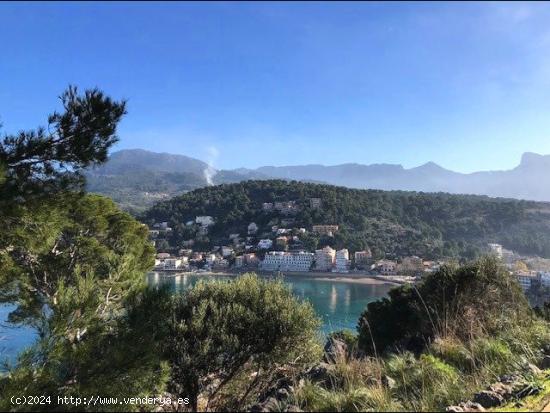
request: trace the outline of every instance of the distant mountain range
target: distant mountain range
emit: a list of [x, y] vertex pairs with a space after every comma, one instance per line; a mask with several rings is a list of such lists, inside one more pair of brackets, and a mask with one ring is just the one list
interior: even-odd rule
[[405, 169], [401, 165], [389, 164], [375, 164], [371, 165], [347, 164], [332, 166], [313, 165], [276, 167], [268, 166], [259, 168], [254, 171], [274, 177], [295, 180], [314, 179], [337, 185], [355, 188], [366, 188], [388, 190], [399, 190], [433, 192], [443, 192], [463, 194], [473, 194], [543, 201], [550, 201], [550, 183], [548, 179], [550, 175], [550, 155], [541, 155], [533, 153], [524, 153], [518, 166], [510, 170], [498, 171], [487, 171], [464, 174], [448, 170], [431, 161], [416, 168]]
[[333, 184], [352, 188], [413, 191], [487, 195], [493, 197], [501, 197], [542, 201], [550, 201], [550, 155], [523, 153], [520, 164], [511, 170], [477, 172], [465, 174], [448, 170], [432, 162], [413, 168], [408, 169], [396, 164], [377, 164], [367, 165], [351, 163], [332, 166], [316, 165], [282, 166], [266, 166], [255, 169], [216, 170], [203, 161], [182, 155], [152, 152], [139, 149], [115, 151], [107, 163], [87, 172], [89, 190], [110, 196], [127, 209], [142, 209], [149, 206], [157, 200], [171, 197], [177, 194], [211, 184], [232, 183], [252, 179], [280, 179]]

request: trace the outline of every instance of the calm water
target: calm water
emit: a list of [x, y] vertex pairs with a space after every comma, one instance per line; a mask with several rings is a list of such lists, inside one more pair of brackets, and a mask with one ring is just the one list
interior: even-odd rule
[[[284, 282], [288, 284], [297, 297], [310, 301], [318, 315], [322, 318], [323, 324], [322, 329], [324, 333], [345, 328], [355, 330], [359, 316], [368, 303], [386, 295], [392, 286], [383, 284], [379, 285], [369, 285], [336, 281], [309, 279], [305, 276], [284, 276]], [[32, 344], [36, 337], [35, 332], [29, 327], [15, 327], [6, 323], [5, 321], [9, 312], [13, 310], [13, 306], [0, 305], [0, 361], [5, 359], [14, 360], [18, 352]], [[159, 273], [151, 273], [147, 275], [150, 285], [167, 284], [174, 291], [182, 291], [191, 287], [200, 280], [231, 280], [234, 276], [190, 275], [166, 276]]]
[[[318, 315], [323, 319], [323, 331], [327, 333], [345, 328], [355, 330], [360, 315], [368, 303], [385, 296], [392, 286], [386, 284], [372, 285], [326, 280], [310, 279], [305, 276], [285, 276], [283, 281], [291, 287], [293, 293], [298, 297], [310, 301]], [[148, 275], [148, 279], [151, 284], [157, 284], [161, 283], [169, 285], [173, 291], [182, 291], [192, 286], [201, 279], [214, 280], [230, 280], [235, 276], [209, 275], [190, 275], [164, 276], [159, 273], [152, 273]]]

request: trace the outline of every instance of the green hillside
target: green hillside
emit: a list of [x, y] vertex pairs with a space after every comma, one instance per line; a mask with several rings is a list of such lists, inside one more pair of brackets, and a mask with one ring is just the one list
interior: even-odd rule
[[[292, 181], [262, 180], [212, 186], [195, 190], [167, 201], [160, 202], [144, 213], [141, 219], [147, 223], [167, 221], [174, 231], [168, 241], [173, 247], [179, 246], [183, 240], [197, 237], [196, 228], [184, 224], [199, 215], [210, 215], [216, 220], [207, 237], [202, 238], [204, 246], [227, 244], [229, 233], [239, 233], [244, 237], [249, 222], [255, 222], [260, 228], [258, 236], [269, 233], [273, 224], [280, 224], [282, 218], [294, 218], [295, 222], [288, 227], [303, 227], [310, 231], [313, 224], [336, 224], [341, 227], [334, 237], [319, 237], [309, 233], [302, 240], [308, 249], [328, 245], [348, 248], [353, 251], [369, 246], [376, 256], [391, 255], [401, 256], [414, 254], [426, 257], [453, 257], [472, 258], [485, 250], [488, 242], [499, 242], [506, 248], [522, 253], [550, 257], [550, 203], [491, 198], [482, 196], [419, 193], [415, 192], [364, 190]], [[283, 216], [279, 211], [263, 211], [262, 203], [277, 201], [296, 201], [298, 209], [295, 215]], [[321, 208], [311, 208], [310, 198], [321, 198]]]

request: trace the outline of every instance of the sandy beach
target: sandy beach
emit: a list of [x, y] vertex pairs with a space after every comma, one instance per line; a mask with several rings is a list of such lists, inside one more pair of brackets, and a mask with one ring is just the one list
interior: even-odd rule
[[[322, 272], [287, 272], [282, 274], [283, 276], [294, 277], [298, 277], [322, 281], [327, 281], [368, 285], [398, 285], [401, 283], [388, 279], [383, 279], [366, 274], [356, 273], [344, 273]], [[230, 276], [235, 277], [250, 272], [254, 272], [261, 276], [272, 277], [278, 275], [272, 272], [256, 271], [250, 270], [252, 271], [244, 271], [240, 272], [236, 271], [223, 271], [193, 272], [160, 272], [165, 275], [170, 276], [192, 275], [201, 276]]]
[[385, 284], [394, 285], [399, 285], [398, 283], [391, 281], [382, 280], [370, 277], [348, 277], [339, 275], [341, 276], [332, 277], [314, 276], [309, 278], [322, 281], [327, 281], [340, 282], [361, 284], [368, 285], [381, 285]]

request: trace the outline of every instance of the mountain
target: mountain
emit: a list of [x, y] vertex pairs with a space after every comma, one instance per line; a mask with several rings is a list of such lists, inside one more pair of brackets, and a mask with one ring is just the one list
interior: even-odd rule
[[502, 171], [489, 171], [464, 174], [448, 170], [432, 162], [416, 167], [407, 169], [398, 164], [377, 164], [367, 165], [352, 163], [330, 166], [318, 165], [280, 166], [266, 166], [255, 169], [242, 168], [231, 170], [217, 170], [201, 160], [186, 156], [132, 149], [112, 153], [107, 163], [87, 171], [88, 190], [109, 196], [115, 200], [122, 208], [133, 211], [142, 211], [157, 201], [212, 184], [232, 183], [253, 179], [279, 179], [318, 183], [325, 183], [359, 189], [375, 189], [486, 195], [490, 196], [543, 201], [550, 201], [550, 187], [547, 183], [547, 178], [550, 174], [550, 155], [540, 155], [533, 153], [523, 153], [520, 164], [514, 169]]
[[353, 164], [344, 164], [332, 166], [315, 165], [293, 166], [265, 166], [254, 170], [275, 178], [300, 180], [313, 179], [332, 184], [355, 188], [365, 188], [389, 190], [407, 190], [427, 192], [444, 192], [460, 194], [474, 194], [522, 199], [545, 201], [550, 201], [550, 186], [547, 182], [547, 178], [550, 174], [550, 155], [540, 155], [533, 153], [525, 153], [521, 159], [521, 163], [514, 169], [502, 171], [487, 171], [464, 174], [448, 170], [432, 162], [427, 163], [418, 167], [407, 169], [400, 165], [390, 164], [375, 164], [371, 165]]
[[141, 170], [145, 169], [149, 171], [167, 173], [190, 173], [201, 176], [210, 165], [197, 159], [186, 156], [166, 153], [157, 153], [141, 149], [130, 149], [128, 150], [120, 150], [111, 154], [107, 163], [93, 169], [93, 173], [101, 175], [110, 175], [123, 174], [135, 170], [136, 168]]
[[[328, 244], [336, 248], [349, 248], [352, 252], [369, 247], [378, 258], [387, 254], [398, 256], [417, 255], [430, 258], [453, 257], [470, 259], [487, 249], [487, 244], [495, 242], [520, 253], [550, 257], [550, 204], [546, 203], [470, 195], [457, 195], [442, 193], [424, 193], [397, 191], [363, 190], [293, 181], [273, 180], [251, 180], [238, 183], [214, 186], [198, 189], [156, 204], [142, 215], [143, 221], [149, 225], [166, 221], [172, 229], [167, 242], [174, 248], [181, 248], [182, 242], [193, 239], [197, 248], [210, 248], [216, 245], [228, 245], [230, 234], [237, 233], [246, 236], [249, 223], [254, 222], [259, 228], [254, 244], [261, 238], [273, 238], [272, 225], [288, 225], [292, 228], [305, 228], [310, 232], [313, 224], [336, 224], [340, 227], [333, 237], [320, 237], [310, 233], [306, 235], [297, 234], [308, 251]], [[264, 210], [263, 203], [294, 200], [296, 208], [290, 217], [295, 221], [290, 224], [283, 224], [282, 220], [290, 218], [275, 210]], [[185, 224], [201, 215], [210, 215], [216, 220], [206, 236], [194, 225]], [[321, 198], [320, 209], [310, 206], [310, 198]]]
[[86, 171], [87, 190], [111, 197], [121, 207], [132, 212], [139, 212], [150, 206], [155, 202], [164, 199], [198, 188], [213, 184], [237, 182], [248, 179], [263, 179], [268, 178], [259, 172], [253, 171], [245, 171], [241, 173], [233, 171], [216, 170], [203, 161], [188, 156], [163, 153], [157, 153], [140, 149], [131, 149], [118, 151], [111, 154], [108, 161], [99, 167], [91, 168]]

